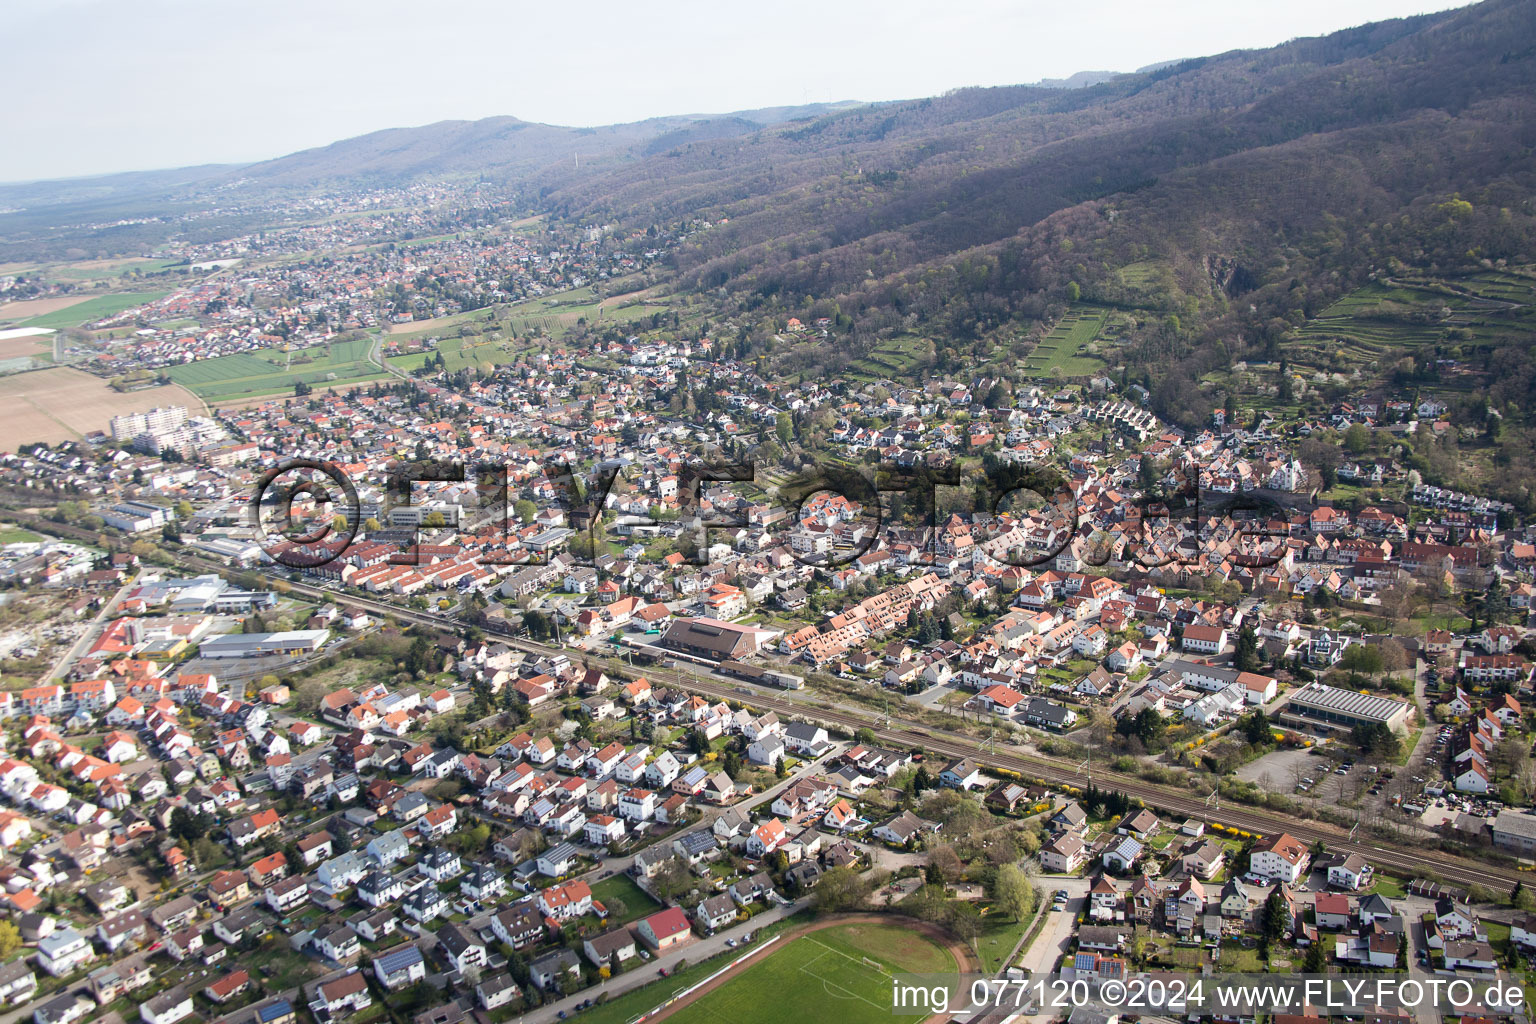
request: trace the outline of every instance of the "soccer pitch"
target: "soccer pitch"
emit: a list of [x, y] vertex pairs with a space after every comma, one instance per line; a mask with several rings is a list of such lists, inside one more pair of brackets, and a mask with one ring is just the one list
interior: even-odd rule
[[895, 1015], [891, 1011], [891, 975], [899, 973], [949, 973], [958, 969], [953, 955], [920, 933], [891, 923], [861, 923], [833, 927], [803, 935], [747, 967], [717, 988], [667, 1017], [669, 1024], [715, 1024], [721, 1020], [737, 1024], [801, 1024], [832, 1019], [842, 1024], [872, 1024], [921, 1021], [926, 1014]]

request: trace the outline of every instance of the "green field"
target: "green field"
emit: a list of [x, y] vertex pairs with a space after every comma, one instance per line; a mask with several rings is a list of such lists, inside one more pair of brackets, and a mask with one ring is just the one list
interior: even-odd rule
[[958, 967], [951, 953], [912, 929], [893, 923], [856, 923], [820, 930], [777, 946], [710, 993], [670, 1015], [674, 1024], [713, 1024], [719, 1020], [739, 1024], [780, 1024], [785, 1021], [837, 1020], [840, 1024], [885, 1024], [892, 1021], [920, 1021], [926, 1014], [899, 1015], [891, 1012], [891, 975], [897, 973], [953, 973]]
[[1408, 277], [1390, 282], [1374, 282], [1341, 297], [1302, 327], [1288, 347], [1293, 360], [1314, 365], [1367, 363], [1396, 357], [1425, 345], [1472, 346], [1523, 343], [1536, 328], [1536, 274], [1526, 267], [1453, 277]]
[[50, 269], [49, 276], [63, 280], [80, 281], [100, 281], [120, 277], [136, 271], [141, 274], [151, 274], [185, 262], [177, 259], [130, 259], [132, 260], [114, 261], [107, 265], [93, 266], [67, 265]]
[[[447, 335], [456, 333], [463, 325], [472, 325], [485, 335], [464, 340], [466, 344], [481, 346], [492, 343], [489, 334], [500, 332], [504, 343], [513, 341], [509, 334], [521, 341], [534, 335], [557, 339], [583, 319], [592, 325], [635, 322], [670, 310], [670, 306], [641, 301], [629, 294], [612, 295], [600, 301], [588, 286], [521, 302], [511, 306], [499, 306], [494, 310], [480, 309], [405, 325], [388, 333], [387, 338], [401, 343], [431, 337], [443, 338], [440, 349], [447, 350], [450, 340]], [[419, 367], [426, 358], [416, 352], [389, 359], [392, 364], [408, 371]], [[452, 357], [445, 354], [450, 371], [459, 369]], [[487, 361], [483, 353], [477, 361]]]
[[1120, 279], [1126, 286], [1139, 289], [1149, 289], [1155, 286], [1170, 292], [1176, 287], [1173, 280], [1171, 267], [1161, 259], [1147, 259], [1132, 263], [1120, 268], [1118, 272]]
[[125, 310], [162, 298], [169, 293], [164, 291], [114, 293], [95, 297], [69, 307], [23, 321], [19, 326], [60, 329], [75, 327], [121, 313]]
[[290, 352], [274, 349], [223, 356], [173, 367], [167, 370], [172, 379], [207, 400], [216, 401], [288, 392], [299, 380], [317, 386], [352, 383], [381, 378], [387, 374], [367, 358], [374, 343], [370, 337]]
[[1095, 356], [1082, 354], [1081, 350], [1096, 339], [1106, 320], [1108, 311], [1076, 304], [1046, 336], [1024, 362], [1024, 371], [1033, 377], [1074, 377], [1087, 376], [1104, 369], [1104, 362]]
[[618, 874], [591, 885], [594, 899], [603, 903], [610, 913], [610, 922], [628, 923], [658, 910], [660, 906], [638, 886], [628, 875]]
[[854, 372], [872, 379], [898, 378], [913, 371], [923, 359], [933, 351], [933, 343], [912, 335], [902, 335], [881, 341], [862, 356], [852, 361], [850, 369]]
[[7, 527], [0, 527], [0, 545], [19, 543], [28, 543], [41, 541], [43, 537], [22, 529]]
[[467, 338], [448, 338], [441, 341], [434, 350], [426, 350], [387, 357], [390, 365], [409, 372], [419, 369], [429, 360], [435, 360], [438, 354], [442, 354], [447, 373], [487, 365], [494, 366], [512, 361], [528, 348], [506, 336], [499, 341], [484, 336]]

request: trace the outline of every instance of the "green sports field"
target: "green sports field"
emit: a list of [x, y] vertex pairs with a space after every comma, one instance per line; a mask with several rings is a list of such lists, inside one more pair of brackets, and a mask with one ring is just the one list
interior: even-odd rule
[[239, 353], [172, 367], [167, 371], [173, 380], [205, 399], [214, 402], [290, 392], [299, 380], [320, 387], [382, 378], [386, 373], [368, 359], [374, 343], [372, 339], [363, 338], [309, 349], [288, 352], [278, 349]]
[[117, 314], [140, 305], [163, 298], [169, 292], [163, 291], [116, 293], [98, 296], [62, 309], [23, 321], [19, 326], [58, 329], [76, 327]]
[[702, 997], [669, 1015], [667, 1024], [776, 1024], [833, 1020], [841, 1024], [888, 1024], [893, 1021], [919, 1022], [926, 1014], [903, 1016], [892, 1013], [891, 974], [950, 974], [958, 969], [953, 955], [918, 932], [894, 923], [856, 923], [819, 930], [780, 944]]

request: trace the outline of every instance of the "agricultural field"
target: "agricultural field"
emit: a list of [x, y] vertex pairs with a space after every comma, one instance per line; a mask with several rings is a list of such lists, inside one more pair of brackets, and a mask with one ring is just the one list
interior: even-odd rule
[[1146, 289], [1157, 286], [1166, 291], [1172, 290], [1173, 285], [1170, 268], [1164, 261], [1156, 259], [1148, 259], [1129, 264], [1119, 269], [1118, 274], [1122, 283], [1131, 288]]
[[57, 296], [45, 298], [29, 299], [0, 304], [0, 322], [10, 325], [27, 320], [61, 312], [66, 309], [83, 303], [89, 300], [89, 296]]
[[493, 319], [488, 310], [480, 309], [445, 316], [390, 325], [385, 330], [385, 335], [392, 340], [406, 340], [444, 334], [444, 332], [456, 330], [465, 324], [478, 324], [485, 330], [493, 329]]
[[1302, 328], [1289, 348], [1292, 359], [1305, 364], [1324, 367], [1370, 363], [1397, 357], [1424, 346], [1440, 345], [1452, 352], [1461, 347], [1505, 343], [1522, 340], [1536, 330], [1536, 275], [1528, 267], [1451, 278], [1423, 277], [1371, 283], [1340, 298]]
[[176, 259], [129, 258], [125, 259], [94, 260], [49, 267], [44, 272], [45, 276], [64, 281], [104, 281], [135, 273], [150, 274], [184, 263]]
[[375, 339], [363, 338], [309, 349], [287, 351], [277, 348], [218, 357], [172, 367], [167, 372], [172, 380], [212, 403], [288, 392], [300, 381], [319, 387], [368, 381], [385, 377], [386, 372], [369, 358]]
[[94, 297], [23, 321], [20, 326], [58, 329], [75, 327], [118, 314], [126, 310], [163, 298], [169, 292], [162, 290], [139, 292], [119, 292]]
[[561, 329], [575, 325], [578, 320], [584, 319], [592, 324], [634, 322], [655, 314], [670, 312], [670, 307], [661, 303], [646, 302], [633, 293], [612, 294], [600, 299], [589, 286], [555, 293], [521, 303], [509, 309], [509, 323], [518, 334], [543, 333], [553, 336]]
[[1082, 353], [1082, 349], [1097, 339], [1107, 317], [1107, 310], [1075, 304], [1062, 319], [1046, 336], [1026, 359], [1023, 366], [1026, 373], [1035, 377], [1076, 377], [1087, 376], [1102, 370], [1105, 364], [1099, 357]]
[[934, 974], [955, 972], [958, 968], [953, 955], [920, 933], [892, 922], [858, 922], [819, 930], [784, 942], [713, 990], [667, 1016], [673, 1024], [711, 1024], [722, 1020], [740, 1024], [779, 1024], [784, 1021], [838, 1020], [843, 1024], [888, 1024], [892, 1021], [919, 1022], [926, 1014], [899, 1015], [891, 1013], [891, 975], [897, 973]]
[[204, 408], [196, 396], [180, 386], [164, 386], [123, 393], [112, 390], [104, 380], [71, 368], [57, 367], [0, 377], [0, 450], [15, 451], [19, 445], [35, 442], [56, 443], [80, 438], [92, 431], [107, 430], [111, 417], [127, 412], [144, 411], [159, 406], [182, 405], [199, 414]]
[[[488, 334], [494, 331], [515, 335], [519, 339], [534, 335], [556, 338], [582, 319], [593, 325], [613, 323], [631, 323], [671, 310], [668, 305], [644, 301], [632, 293], [611, 295], [600, 300], [589, 286], [556, 293], [516, 304], [391, 325], [386, 332], [387, 338], [403, 340], [443, 335], [467, 324], [473, 324]], [[412, 368], [407, 364], [401, 363], [402, 368]]]
[[451, 373], [466, 368], [489, 368], [509, 362], [527, 348], [511, 338], [494, 340], [486, 336], [467, 338], [450, 338], [442, 340], [435, 349], [390, 356], [386, 358], [391, 366], [407, 371], [415, 371], [441, 354], [447, 371]]
[[8, 363], [12, 361], [35, 360], [44, 363], [53, 362], [55, 335], [51, 333], [27, 334], [20, 336], [7, 337], [8, 332], [0, 329], [0, 364]]
[[884, 340], [852, 362], [850, 369], [854, 374], [866, 376], [870, 379], [900, 378], [913, 372], [922, 360], [933, 353], [933, 345], [930, 341], [911, 335], [902, 335]]

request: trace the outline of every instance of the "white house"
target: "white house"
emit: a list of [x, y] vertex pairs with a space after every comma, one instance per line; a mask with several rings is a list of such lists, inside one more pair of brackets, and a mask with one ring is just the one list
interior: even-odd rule
[[1253, 848], [1250, 860], [1250, 872], [1254, 875], [1293, 884], [1304, 874], [1310, 863], [1310, 854], [1307, 847], [1298, 840], [1284, 832], [1260, 840]]
[[753, 763], [768, 766], [773, 766], [785, 755], [786, 747], [784, 741], [778, 735], [770, 734], [762, 737], [750, 744], [747, 750], [748, 757]]

